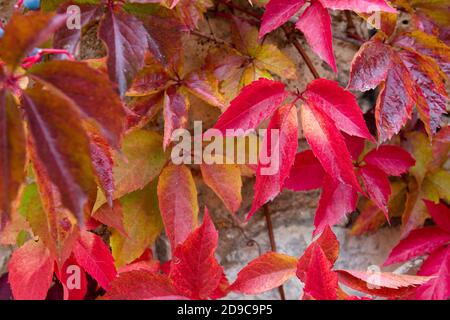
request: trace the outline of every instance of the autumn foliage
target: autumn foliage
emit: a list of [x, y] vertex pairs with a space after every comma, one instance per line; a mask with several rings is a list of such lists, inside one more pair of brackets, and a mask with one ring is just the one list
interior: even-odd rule
[[[40, 9], [17, 7], [0, 32], [0, 244], [14, 246], [1, 286], [10, 288], [13, 299], [45, 299], [56, 295], [60, 299], [220, 299], [232, 294], [257, 295], [284, 285], [292, 277], [303, 283], [303, 300], [413, 299], [450, 299], [450, 179], [448, 168], [450, 133], [446, 122], [450, 68], [450, 2], [446, 0], [426, 1], [414, 0], [271, 0], [267, 1], [199, 0], [122, 1], [108, 0], [41, 0]], [[269, 205], [284, 190], [299, 192], [321, 190], [312, 234], [304, 236], [311, 242], [299, 258], [272, 250], [249, 262], [234, 279], [228, 276], [215, 253], [220, 245], [218, 224], [214, 222], [214, 208], [205, 208], [198, 199], [197, 177], [215, 193], [240, 229], [256, 221], [261, 210], [270, 220]], [[213, 132], [248, 132], [260, 128], [280, 132], [277, 140], [269, 134], [257, 139], [259, 149], [277, 150], [277, 171], [273, 174], [263, 174], [267, 166], [260, 153], [256, 163], [224, 163], [196, 162], [192, 165], [175, 163], [171, 155], [176, 145], [173, 135], [181, 129], [193, 130], [192, 122], [206, 118], [205, 113], [216, 115], [210, 126], [203, 126], [202, 138]], [[416, 274], [361, 270], [346, 270], [336, 267], [341, 245], [331, 228], [350, 216], [352, 237], [375, 232], [382, 227], [401, 228], [402, 239], [386, 259], [385, 266], [423, 259]], [[347, 84], [321, 77], [309, 55], [315, 54], [334, 75], [340, 72], [333, 48], [333, 16], [348, 18], [347, 40], [360, 47], [353, 59]], [[201, 65], [192, 64], [186, 48], [200, 41], [210, 43]], [[80, 49], [88, 35], [103, 46], [103, 56], [83, 58]], [[307, 68], [303, 75], [296, 64], [274, 41], [275, 36], [283, 38], [299, 55]], [[171, 259], [162, 261], [151, 248], [161, 238], [167, 239]], [[252, 206], [243, 206], [242, 182], [254, 179]], [[363, 92], [376, 98], [364, 113], [357, 101]], [[350, 30], [355, 21], [375, 27], [370, 33], [360, 34]], [[80, 11], [79, 28], [68, 28], [74, 4]], [[309, 79], [305, 88], [292, 87], [292, 81], [301, 78]], [[224, 31], [216, 35], [209, 20], [217, 20]], [[400, 17], [410, 18], [409, 26], [401, 26]], [[232, 135], [225, 138], [234, 144], [238, 138]], [[201, 151], [208, 148], [207, 144], [199, 144]]]

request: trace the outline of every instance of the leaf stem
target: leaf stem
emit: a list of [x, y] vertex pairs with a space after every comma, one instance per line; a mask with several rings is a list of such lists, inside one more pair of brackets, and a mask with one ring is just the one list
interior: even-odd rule
[[194, 35], [198, 37], [203, 38], [216, 43], [222, 45], [232, 48], [234, 48], [233, 45], [225, 41], [209, 35], [196, 30], [191, 30], [189, 34]]
[[[268, 204], [263, 204], [263, 209], [266, 221], [269, 238], [272, 252], [277, 252], [277, 248], [274, 234], [273, 229], [273, 225], [272, 223], [270, 210]], [[278, 289], [281, 300], [286, 300], [284, 289], [282, 285], [278, 287]]]
[[286, 25], [283, 25], [282, 28], [287, 38], [294, 46], [302, 57], [306, 64], [308, 68], [316, 80], [320, 78], [320, 76], [312, 61], [306, 52], [303, 48], [298, 40], [294, 37], [293, 37], [288, 28]]

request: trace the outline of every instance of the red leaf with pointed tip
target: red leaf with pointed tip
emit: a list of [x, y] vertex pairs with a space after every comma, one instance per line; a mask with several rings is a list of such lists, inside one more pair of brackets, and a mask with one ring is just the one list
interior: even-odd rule
[[416, 287], [425, 283], [431, 279], [428, 277], [407, 275], [384, 272], [371, 272], [347, 270], [337, 270], [339, 277], [339, 281], [351, 288], [365, 293], [377, 296], [391, 298], [400, 298], [410, 292]]
[[329, 64], [335, 73], [337, 73], [337, 68], [333, 50], [331, 23], [331, 18], [327, 9], [323, 7], [320, 1], [314, 1], [305, 11], [296, 23], [296, 27], [303, 32], [308, 43], [316, 54], [322, 59]]
[[104, 42], [108, 49], [108, 54], [107, 63], [109, 76], [112, 81], [117, 83], [120, 95], [123, 96], [131, 84], [133, 79], [144, 64], [144, 57], [147, 47], [148, 35], [141, 21], [135, 17], [123, 11], [119, 11], [107, 10], [105, 15], [99, 26], [99, 36]]
[[395, 9], [387, 4], [385, 0], [319, 0], [325, 7], [335, 10], [351, 10], [357, 12], [366, 13], [377, 12], [379, 11], [395, 13], [396, 11]]
[[107, 300], [172, 300], [187, 299], [179, 294], [173, 286], [169, 278], [165, 275], [150, 272], [146, 270], [137, 270], [133, 271], [122, 273], [111, 283], [111, 289], [107, 291], [107, 292], [103, 298]]
[[416, 298], [426, 300], [448, 300], [450, 297], [450, 247], [441, 247], [441, 248], [433, 252], [424, 263], [418, 273], [418, 275], [425, 276], [431, 276], [435, 277], [425, 284], [416, 290]]
[[315, 215], [314, 224], [316, 228], [314, 231], [313, 236], [323, 231], [326, 226], [332, 226], [340, 222], [345, 216], [347, 214], [355, 210], [358, 197], [356, 191], [351, 187], [337, 181], [328, 175], [326, 175], [323, 184], [323, 188], [318, 207]]
[[52, 282], [54, 262], [48, 249], [40, 242], [35, 242], [34, 240], [30, 240], [21, 247], [14, 251], [8, 265], [9, 276], [8, 277], [14, 299], [19, 300], [44, 300], [50, 287]]
[[319, 245], [315, 244], [313, 247], [309, 266], [307, 270], [304, 282], [305, 284], [304, 293], [317, 300], [337, 300], [338, 276], [332, 269], [332, 264], [327, 257]]
[[268, 252], [252, 261], [239, 272], [236, 281], [232, 284], [231, 289], [233, 291], [246, 294], [259, 294], [277, 287], [283, 284], [291, 277], [295, 276], [297, 263], [297, 259], [293, 257], [284, 254], [273, 252]]
[[20, 111], [16, 105], [13, 96], [1, 88], [0, 93], [0, 231], [11, 216], [12, 204], [16, 198], [21, 184], [25, 177], [26, 151], [25, 132], [22, 121], [22, 117]]
[[59, 189], [61, 196], [62, 204], [76, 215], [79, 221], [83, 222], [85, 206], [96, 189], [95, 179], [90, 157], [89, 140], [81, 124], [79, 115], [71, 101], [64, 99], [58, 93], [40, 88], [36, 86], [24, 92], [22, 105], [25, 111], [28, 127], [34, 143], [39, 160], [48, 168], [47, 172], [51, 180]]
[[294, 163], [298, 144], [298, 126], [297, 111], [295, 105], [286, 105], [277, 110], [273, 116], [268, 126], [266, 135], [262, 144], [261, 148], [267, 150], [260, 150], [260, 153], [254, 189], [254, 197], [251, 209], [247, 216], [247, 220], [263, 205], [269, 201], [273, 200], [282, 190], [284, 182], [289, 175], [291, 168]]
[[297, 154], [295, 157], [295, 160], [288, 177], [285, 182], [284, 187], [285, 188], [295, 191], [306, 191], [321, 188], [325, 174], [325, 173], [320, 163], [314, 155], [311, 150], [307, 150]]
[[416, 92], [415, 87], [409, 72], [398, 55], [394, 54], [392, 58], [392, 65], [387, 74], [387, 78], [383, 84], [377, 102], [375, 112], [376, 124], [380, 143], [389, 139], [395, 134], [397, 134], [411, 116], [413, 108], [416, 102]]
[[429, 212], [435, 222], [439, 228], [449, 233], [450, 233], [450, 210], [448, 206], [444, 203], [442, 201], [437, 204], [433, 202], [428, 200], [424, 200], [425, 204], [426, 205]]
[[414, 166], [415, 162], [411, 154], [400, 147], [391, 145], [383, 145], [371, 151], [364, 157], [364, 161], [368, 164], [370, 164], [377, 167], [383, 171], [387, 174], [391, 176], [399, 176], [408, 171], [410, 167]]
[[55, 273], [58, 279], [61, 283], [63, 287], [64, 295], [64, 300], [83, 300], [87, 292], [87, 280], [86, 275], [82, 267], [78, 264], [73, 256], [70, 256], [62, 266], [61, 270], [55, 269]]
[[114, 261], [110, 250], [100, 237], [90, 232], [82, 231], [78, 240], [75, 244], [73, 249], [73, 253], [77, 261], [98, 283], [102, 287], [107, 290], [110, 288], [111, 281], [116, 277], [117, 273], [114, 265]]
[[179, 244], [183, 242], [196, 227], [199, 208], [198, 209], [197, 191], [191, 171], [185, 166], [177, 166], [171, 164], [164, 168], [159, 177], [157, 190], [159, 205], [165, 228], [166, 233], [170, 241], [173, 252]]
[[349, 90], [366, 91], [376, 88], [381, 82], [385, 80], [392, 65], [392, 54], [393, 56], [392, 48], [378, 40], [375, 40], [364, 43], [353, 59], [350, 72], [350, 77], [348, 87]]
[[366, 188], [366, 191], [370, 199], [383, 211], [385, 215], [387, 220], [389, 221], [388, 209], [387, 206], [391, 191], [390, 183], [387, 175], [381, 170], [374, 166], [368, 165], [361, 167], [360, 174]]
[[337, 82], [324, 79], [318, 79], [309, 83], [303, 95], [309, 103], [315, 106], [333, 120], [338, 129], [350, 135], [359, 137], [374, 141], [367, 127], [361, 110], [357, 103], [355, 96], [341, 87]]
[[260, 38], [279, 27], [285, 23], [293, 16], [297, 13], [306, 2], [305, 0], [270, 0], [265, 7], [265, 11], [262, 17], [260, 30], [259, 35]]
[[231, 103], [225, 112], [221, 115], [214, 128], [219, 130], [225, 134], [227, 129], [241, 129], [245, 131], [250, 129], [254, 129], [264, 120], [273, 114], [287, 96], [284, 83], [278, 82], [262, 78], [241, 89], [240, 93]]
[[173, 257], [169, 276], [177, 290], [184, 295], [194, 299], [207, 299], [216, 289], [219, 285], [223, 274], [223, 269], [219, 264], [214, 256], [218, 241], [218, 234], [206, 208], [204, 218], [202, 225], [198, 228], [180, 245], [175, 250]]
[[185, 95], [181, 91], [174, 87], [170, 87], [165, 93], [164, 98], [164, 139], [163, 146], [165, 150], [170, 143], [172, 136], [173, 131], [177, 129], [182, 129], [186, 127], [188, 118], [189, 105], [189, 101]]
[[343, 137], [331, 119], [320, 110], [312, 105], [304, 104], [301, 108], [301, 118], [303, 131], [307, 141], [315, 155], [322, 165], [325, 171], [334, 178], [347, 184], [352, 186], [357, 190], [361, 190], [355, 175], [350, 154], [347, 148]]
[[412, 258], [426, 254], [450, 242], [450, 234], [436, 227], [426, 227], [411, 231], [408, 236], [400, 241], [393, 249], [384, 264], [385, 265], [389, 265], [406, 261]]
[[304, 282], [306, 278], [306, 274], [308, 270], [310, 264], [313, 251], [315, 246], [320, 246], [325, 255], [331, 264], [334, 265], [339, 255], [339, 243], [335, 235], [329, 226], [326, 226], [324, 230], [320, 236], [307, 248], [302, 256], [298, 259], [296, 274], [299, 279]]

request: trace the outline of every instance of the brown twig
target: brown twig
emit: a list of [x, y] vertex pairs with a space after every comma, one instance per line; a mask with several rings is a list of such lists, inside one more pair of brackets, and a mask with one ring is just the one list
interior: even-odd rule
[[[276, 252], [277, 250], [276, 243], [274, 235], [273, 228], [269, 207], [268, 203], [263, 206], [263, 209], [266, 221], [269, 238], [272, 252]], [[281, 300], [286, 300], [284, 289], [282, 285], [278, 287], [278, 289]]]
[[312, 61], [297, 39], [293, 37], [288, 28], [286, 25], [283, 25], [282, 28], [287, 38], [294, 46], [302, 57], [306, 64], [308, 68], [316, 80], [320, 78], [320, 76]]
[[225, 41], [209, 35], [196, 30], [191, 30], [189, 34], [194, 35], [198, 37], [203, 38], [216, 43], [222, 45], [232, 48], [233, 48], [233, 46], [232, 44]]

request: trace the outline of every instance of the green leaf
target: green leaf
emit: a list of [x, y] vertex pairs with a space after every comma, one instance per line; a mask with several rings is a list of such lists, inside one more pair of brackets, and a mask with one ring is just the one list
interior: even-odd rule
[[110, 240], [113, 254], [117, 267], [120, 267], [131, 262], [140, 256], [157, 238], [163, 229], [163, 225], [159, 210], [157, 194], [156, 190], [157, 184], [157, 178], [143, 189], [129, 194], [123, 197], [119, 200], [124, 216], [124, 226], [127, 237], [117, 230], [113, 230]]

